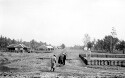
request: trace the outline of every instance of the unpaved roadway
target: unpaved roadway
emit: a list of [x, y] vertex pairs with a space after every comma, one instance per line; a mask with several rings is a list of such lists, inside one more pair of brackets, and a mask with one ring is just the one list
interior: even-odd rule
[[[20, 59], [15, 62], [9, 63], [10, 64], [1, 65], [0, 70], [0, 78], [77, 78], [81, 77], [80, 78], [84, 77], [89, 78], [87, 77], [92, 78], [107, 77], [125, 77], [125, 68], [121, 67], [103, 66], [86, 66], [79, 57], [79, 53], [84, 53], [84, 51], [80, 50], [74, 50], [67, 49], [63, 50], [56, 50], [51, 53], [31, 53], [17, 54], [13, 53], [7, 54], [4, 54], [7, 59], [7, 56], [8, 55], [12, 57], [8, 57], [9, 58], [14, 59]], [[62, 52], [66, 52], [67, 56], [66, 65], [64, 66], [58, 67], [58, 63], [55, 72], [51, 72], [50, 69], [50, 59], [49, 59], [54, 53], [58, 57]]]

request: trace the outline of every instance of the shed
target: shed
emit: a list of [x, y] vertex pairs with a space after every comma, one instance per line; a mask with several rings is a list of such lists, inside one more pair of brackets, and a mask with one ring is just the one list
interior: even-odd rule
[[9, 44], [11, 45], [7, 46], [8, 50], [11, 51], [15, 51], [19, 52], [28, 51], [30, 48], [26, 46], [23, 44]]
[[54, 47], [52, 46], [46, 46], [47, 48], [47, 50], [51, 51], [49, 50], [54, 50]]

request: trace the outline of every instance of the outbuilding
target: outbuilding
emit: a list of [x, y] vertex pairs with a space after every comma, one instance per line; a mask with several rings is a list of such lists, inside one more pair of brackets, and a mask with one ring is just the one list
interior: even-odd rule
[[23, 44], [12, 44], [8, 46], [7, 45], [7, 49], [12, 52], [27, 52], [31, 49]]
[[49, 51], [54, 50], [54, 47], [52, 46], [46, 45], [42, 45], [36, 49], [41, 50], [43, 50], [46, 51], [44, 50]]
[[50, 51], [55, 49], [54, 48], [53, 46], [46, 46], [48, 48], [46, 49]]

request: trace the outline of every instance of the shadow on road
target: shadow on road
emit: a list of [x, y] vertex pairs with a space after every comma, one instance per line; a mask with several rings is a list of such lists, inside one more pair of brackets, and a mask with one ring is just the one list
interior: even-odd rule
[[19, 69], [17, 68], [10, 68], [6, 66], [0, 66], [0, 72], [6, 72], [17, 71]]

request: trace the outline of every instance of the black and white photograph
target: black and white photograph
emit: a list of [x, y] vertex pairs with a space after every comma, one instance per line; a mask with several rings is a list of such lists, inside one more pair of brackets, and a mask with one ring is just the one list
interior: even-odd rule
[[0, 0], [0, 78], [125, 78], [125, 0]]

